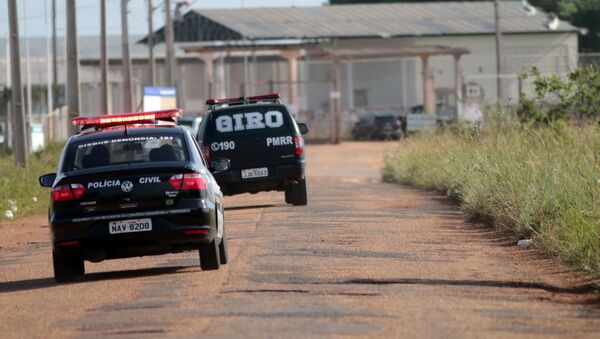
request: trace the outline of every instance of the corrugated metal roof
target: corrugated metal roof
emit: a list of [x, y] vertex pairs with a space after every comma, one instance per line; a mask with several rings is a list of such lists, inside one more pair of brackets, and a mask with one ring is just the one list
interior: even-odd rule
[[[315, 7], [220, 9], [202, 9], [192, 10], [197, 14], [240, 34], [249, 39], [285, 39], [338, 38], [388, 36], [466, 35], [475, 34], [492, 34], [494, 30], [494, 19], [493, 2], [487, 1], [470, 2], [405, 3], [385, 4], [341, 5]], [[502, 1], [501, 6], [501, 25], [503, 32], [508, 33], [574, 32], [578, 29], [562, 20], [557, 30], [553, 31], [544, 26], [545, 14], [540, 12], [535, 16], [528, 16], [523, 7], [521, 1]]]

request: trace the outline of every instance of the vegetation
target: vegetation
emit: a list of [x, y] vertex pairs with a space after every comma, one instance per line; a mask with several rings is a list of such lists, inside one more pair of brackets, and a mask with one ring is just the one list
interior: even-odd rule
[[534, 238], [534, 244], [561, 259], [600, 276], [600, 165], [600, 100], [597, 95], [600, 88], [600, 73], [591, 68], [575, 70], [564, 80], [554, 76], [543, 77], [535, 68], [523, 75], [533, 77], [533, 97], [522, 96], [517, 112], [518, 122], [510, 128], [503, 128], [507, 123], [489, 124], [496, 126], [481, 132], [478, 128], [454, 128], [436, 133], [417, 135], [405, 141], [385, 159], [384, 178], [388, 181], [413, 185], [420, 188], [441, 190], [460, 203], [468, 216], [492, 221], [497, 228], [510, 231], [520, 238]]
[[26, 170], [15, 166], [13, 157], [9, 154], [4, 153], [0, 155], [0, 225], [11, 220], [28, 215], [46, 213], [48, 205], [49, 193], [49, 189], [40, 187], [38, 181], [38, 177], [43, 174], [56, 171], [59, 156], [63, 146], [62, 144], [51, 144], [44, 150], [31, 154], [29, 158], [29, 166]]
[[511, 231], [519, 238], [533, 238], [533, 244], [564, 261], [599, 275], [600, 271], [600, 170], [600, 129], [595, 126], [567, 127], [558, 131], [552, 128], [516, 128], [483, 133], [471, 130], [418, 135], [403, 141], [396, 150], [386, 156], [384, 177], [387, 181], [413, 185], [420, 188], [442, 190], [462, 204], [462, 208], [470, 218], [481, 218], [492, 221], [498, 229]]
[[[578, 27], [584, 27], [588, 29], [588, 34], [579, 36], [579, 47], [581, 52], [596, 52], [600, 51], [600, 20], [597, 19], [600, 17], [600, 0], [529, 0], [530, 4], [543, 10], [548, 13], [554, 13], [558, 15], [561, 20], [567, 21]], [[342, 4], [377, 3], [422, 2], [437, 2], [458, 1], [456, 0], [330, 0], [329, 3], [333, 5]], [[481, 1], [479, 0], [461, 0], [464, 1]]]

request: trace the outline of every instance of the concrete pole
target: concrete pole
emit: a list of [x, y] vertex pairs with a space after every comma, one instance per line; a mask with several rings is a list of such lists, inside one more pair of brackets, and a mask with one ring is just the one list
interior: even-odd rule
[[454, 81], [455, 91], [455, 107], [454, 117], [453, 119], [456, 123], [459, 119], [460, 108], [461, 108], [463, 102], [462, 97], [462, 92], [461, 73], [460, 62], [461, 54], [453, 54], [454, 60], [454, 73], [455, 77]]
[[[31, 125], [33, 103], [32, 102], [32, 95], [31, 72], [31, 61], [29, 40], [28, 29], [28, 21], [26, 20], [24, 22], [25, 48], [26, 70], [26, 103], [27, 101], [26, 110], [26, 139], [28, 143], [27, 149], [31, 149], [30, 131]], [[28, 0], [23, 0], [23, 14], [26, 19], [28, 17]]]
[[78, 49], [76, 25], [76, 0], [66, 0], [66, 29], [67, 51], [67, 82], [66, 86], [67, 98], [67, 108], [68, 116], [67, 123], [68, 125], [67, 130], [71, 130], [71, 132], [75, 133], [79, 130], [70, 124], [72, 119], [80, 115], [80, 100], [79, 77], [79, 66]]
[[147, 0], [148, 9], [148, 15], [147, 13], [148, 19], [148, 48], [149, 56], [148, 61], [148, 66], [149, 86], [155, 86], [155, 65], [154, 50], [153, 27], [153, 11], [152, 0]]
[[12, 97], [11, 95], [14, 133], [13, 132], [14, 139], [15, 161], [17, 166], [27, 167], [27, 158], [28, 154], [27, 150], [26, 133], [25, 118], [23, 109], [22, 92], [21, 77], [19, 37], [17, 5], [16, 0], [8, 0], [9, 29], [10, 35], [11, 65], [12, 69], [11, 76]]
[[332, 86], [330, 94], [330, 111], [332, 119], [332, 125], [331, 142], [337, 145], [340, 141], [341, 135], [341, 91], [340, 93], [341, 85], [341, 60], [335, 59], [333, 62], [333, 72]]
[[171, 0], [164, 0], [165, 8], [165, 13], [166, 17], [165, 24], [165, 31], [166, 53], [166, 65], [165, 65], [167, 85], [171, 87], [175, 86], [174, 71], [174, 40], [173, 25], [171, 7]]
[[106, 0], [100, 0], [100, 17], [101, 31], [100, 46], [101, 58], [100, 62], [101, 80], [101, 114], [111, 114], [108, 105], [108, 70], [107, 47], [106, 18]]
[[494, 7], [495, 29], [495, 37], [496, 57], [497, 79], [497, 99], [498, 111], [502, 110], [502, 105], [504, 97], [502, 82], [503, 69], [502, 64], [502, 34], [500, 20], [500, 15], [499, 0], [494, 0]]
[[[52, 86], [53, 104], [56, 105], [57, 103], [57, 90], [58, 82], [57, 61], [58, 63], [57, 55], [57, 51], [56, 28], [56, 0], [52, 0], [52, 64], [53, 62], [52, 69]], [[51, 107], [52, 111], [55, 107]]]
[[435, 100], [433, 90], [434, 92], [433, 84], [431, 84], [431, 77], [429, 71], [429, 55], [421, 55], [422, 65], [422, 70], [423, 92], [423, 107], [424, 113], [429, 114], [435, 114]]
[[121, 13], [122, 35], [122, 60], [123, 86], [123, 112], [133, 112], [132, 103], [132, 93], [131, 70], [131, 63], [129, 49], [128, 19], [128, 16], [127, 10], [128, 0], [121, 0]]

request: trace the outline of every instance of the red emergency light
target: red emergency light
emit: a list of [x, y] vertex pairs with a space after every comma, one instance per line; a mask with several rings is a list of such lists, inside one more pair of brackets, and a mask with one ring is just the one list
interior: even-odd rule
[[153, 123], [159, 120], [179, 117], [181, 113], [181, 109], [172, 109], [170, 110], [155, 111], [149, 112], [131, 113], [112, 115], [107, 115], [87, 117], [80, 117], [72, 119], [72, 126], [100, 126], [128, 124], [143, 123]]
[[247, 98], [248, 101], [269, 100], [276, 100], [281, 98], [281, 95], [278, 93], [272, 93], [270, 94], [261, 95], [248, 97]]

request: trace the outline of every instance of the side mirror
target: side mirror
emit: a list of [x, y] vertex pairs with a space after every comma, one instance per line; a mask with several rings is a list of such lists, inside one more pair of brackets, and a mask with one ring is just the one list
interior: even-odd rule
[[298, 126], [301, 134], [303, 135], [308, 133], [309, 131], [308, 125], [305, 123], [298, 123]]
[[50, 174], [46, 174], [39, 177], [39, 182], [42, 187], [52, 187], [57, 176], [57, 174], [55, 173], [48, 173]]
[[230, 159], [224, 158], [217, 158], [212, 161], [212, 166], [215, 172], [220, 172], [227, 171], [230, 167]]

